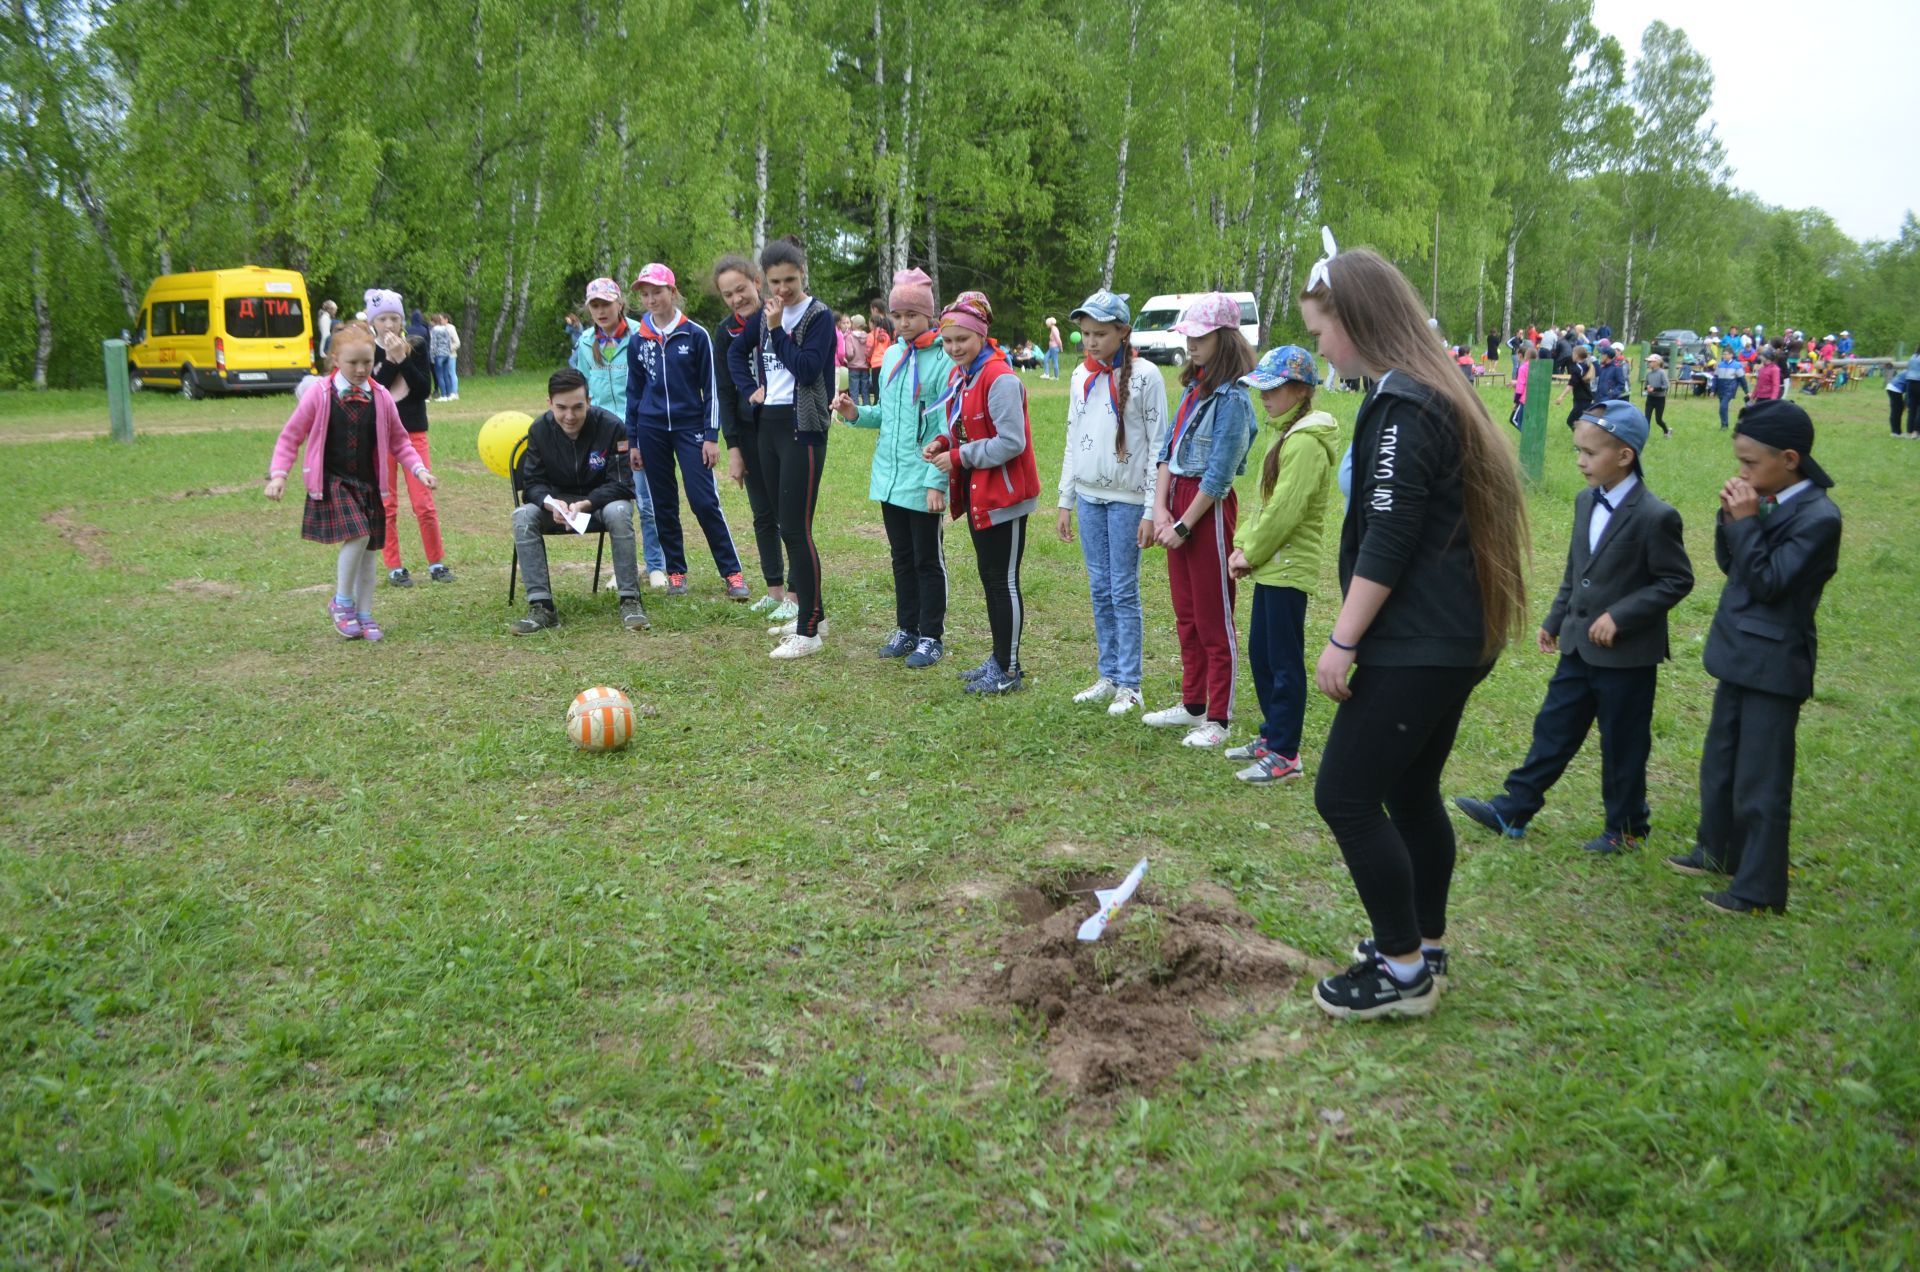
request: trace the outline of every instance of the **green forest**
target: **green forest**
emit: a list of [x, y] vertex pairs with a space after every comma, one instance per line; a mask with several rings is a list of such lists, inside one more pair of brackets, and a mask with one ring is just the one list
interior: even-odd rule
[[1274, 335], [1298, 333], [1291, 304], [1327, 223], [1345, 245], [1374, 244], [1430, 293], [1444, 332], [1472, 344], [1519, 324], [1606, 320], [1630, 341], [1666, 327], [1732, 323], [1854, 332], [1865, 352], [1890, 353], [1919, 339], [1920, 225], [1909, 212], [1894, 242], [1852, 242], [1821, 210], [1768, 207], [1740, 189], [1712, 134], [1712, 69], [1678, 29], [1654, 23], [1635, 62], [1593, 26], [1588, 0], [1460, 0], [1456, 4], [1128, 0], [1078, 6], [1022, 0], [726, 0], [690, 5], [657, 0], [435, 0], [269, 5], [233, 0], [8, 0], [0, 32], [0, 388], [99, 383], [101, 339], [120, 333], [155, 274], [249, 263], [293, 268], [350, 314], [367, 286], [387, 286], [456, 320], [469, 370], [540, 367], [560, 355], [560, 318], [590, 278], [662, 259], [677, 269], [696, 315], [718, 312], [703, 285], [712, 257], [791, 232], [811, 251], [814, 291], [835, 306], [864, 305], [897, 267], [926, 267], [944, 294], [982, 287], [1014, 336], [1104, 283], [1135, 296], [1218, 287], [1253, 291]]

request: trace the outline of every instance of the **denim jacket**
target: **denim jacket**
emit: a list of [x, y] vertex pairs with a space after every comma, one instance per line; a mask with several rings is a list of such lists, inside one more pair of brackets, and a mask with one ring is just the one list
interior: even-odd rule
[[1176, 447], [1171, 422], [1167, 427], [1158, 462], [1168, 463], [1171, 475], [1199, 476], [1202, 491], [1216, 500], [1224, 499], [1231, 489], [1235, 477], [1244, 472], [1246, 459], [1257, 429], [1250, 394], [1238, 384], [1227, 384], [1193, 408], [1193, 417], [1181, 432]]

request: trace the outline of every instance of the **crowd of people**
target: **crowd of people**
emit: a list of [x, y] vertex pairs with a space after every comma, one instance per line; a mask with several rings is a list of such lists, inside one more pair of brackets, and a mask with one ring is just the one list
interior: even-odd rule
[[[1308, 681], [1336, 705], [1315, 775], [1314, 806], [1337, 840], [1372, 928], [1347, 969], [1314, 985], [1314, 1002], [1330, 1015], [1363, 1019], [1431, 1013], [1448, 972], [1447, 911], [1457, 845], [1441, 782], [1465, 708], [1510, 638], [1527, 629], [1525, 509], [1512, 447], [1431, 327], [1412, 285], [1378, 253], [1336, 250], [1331, 235], [1298, 300], [1301, 323], [1337, 376], [1367, 386], [1344, 458], [1333, 418], [1314, 406], [1322, 380], [1314, 352], [1287, 344], [1258, 355], [1241, 334], [1239, 304], [1217, 292], [1192, 301], [1173, 330], [1188, 342], [1175, 403], [1158, 369], [1133, 354], [1129, 297], [1100, 288], [1070, 312], [1084, 357], [1072, 370], [1055, 510], [1056, 535], [1081, 546], [1092, 606], [1094, 682], [1072, 698], [1233, 758], [1240, 781], [1271, 786], [1299, 780]], [[1024, 688], [1022, 559], [1042, 491], [1025, 387], [996, 339], [989, 297], [970, 290], [941, 305], [923, 271], [896, 273], [882, 314], [844, 325], [809, 289], [804, 250], [790, 238], [714, 262], [709, 278], [730, 314], [713, 332], [686, 317], [675, 271], [651, 262], [633, 282], [639, 316], [614, 278], [588, 283], [584, 323], [527, 437], [511, 531], [530, 606], [512, 630], [530, 636], [559, 622], [542, 539], [586, 525], [609, 533], [622, 624], [647, 629], [638, 553], [670, 597], [689, 592], [681, 498], [698, 523], [725, 594], [768, 617], [775, 661], [817, 655], [828, 639], [827, 571], [813, 528], [834, 422], [875, 432], [868, 487], [889, 544], [895, 627], [873, 653], [921, 671], [944, 660], [949, 598], [943, 527], [963, 521], [973, 549], [992, 649], [959, 679], [963, 693], [992, 698]], [[1722, 879], [1706, 902], [1727, 914], [1785, 910], [1795, 723], [1814, 681], [1815, 609], [1836, 565], [1841, 524], [1803, 407], [1775, 399], [1750, 403], [1732, 426], [1734, 473], [1719, 492], [1714, 555], [1726, 579], [1704, 652], [1716, 689], [1700, 773], [1700, 819], [1689, 851], [1666, 859], [1672, 870]], [[1659, 664], [1670, 655], [1667, 614], [1694, 586], [1677, 510], [1653, 494], [1643, 454], [1651, 425], [1617, 376], [1594, 373], [1569, 420], [1583, 478], [1562, 583], [1533, 643], [1558, 659], [1525, 756], [1497, 797], [1454, 801], [1471, 823], [1519, 838], [1597, 721], [1602, 745], [1603, 824], [1585, 849], [1611, 855], [1643, 847], [1652, 827], [1646, 784]], [[304, 386], [273, 452], [265, 494], [278, 500], [297, 466], [305, 496], [301, 537], [338, 547], [329, 623], [346, 640], [379, 641], [372, 550], [391, 546], [399, 472], [426, 497], [413, 505], [427, 535], [435, 485], [426, 444], [427, 371], [394, 292], [368, 291], [367, 315], [331, 331], [329, 372]], [[1163, 550], [1182, 670], [1177, 702], [1148, 711], [1142, 672], [1142, 562]], [[1335, 546], [1341, 602], [1317, 653], [1306, 642], [1308, 598], [1319, 584], [1325, 520], [1337, 491], [1344, 505]], [[717, 492], [723, 471], [747, 491], [764, 594], [752, 598]], [[1245, 657], [1261, 712], [1258, 729], [1230, 748], [1242, 657], [1237, 592], [1252, 582]], [[1258, 507], [1243, 517], [1235, 486], [1264, 427]], [[863, 333], [869, 379], [836, 383], [835, 364]]]

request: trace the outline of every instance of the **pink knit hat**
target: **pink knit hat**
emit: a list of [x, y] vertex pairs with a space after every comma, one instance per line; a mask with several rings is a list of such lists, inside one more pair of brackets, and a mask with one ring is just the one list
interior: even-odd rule
[[601, 277], [593, 280], [586, 286], [585, 297], [587, 301], [599, 300], [612, 302], [617, 304], [622, 302], [623, 298], [619, 285], [610, 277]]
[[1203, 295], [1189, 305], [1178, 322], [1171, 329], [1174, 333], [1195, 338], [1223, 328], [1238, 328], [1243, 321], [1239, 303], [1223, 293], [1216, 292]]
[[920, 269], [912, 268], [895, 272], [888, 305], [892, 311], [920, 313], [930, 320], [936, 317], [937, 309], [930, 276]]
[[633, 286], [654, 285], [678, 289], [674, 273], [662, 263], [652, 262], [643, 267]]
[[964, 291], [941, 312], [940, 326], [943, 330], [950, 325], [973, 331], [984, 339], [988, 336], [992, 318], [991, 304], [985, 294], [978, 291]]

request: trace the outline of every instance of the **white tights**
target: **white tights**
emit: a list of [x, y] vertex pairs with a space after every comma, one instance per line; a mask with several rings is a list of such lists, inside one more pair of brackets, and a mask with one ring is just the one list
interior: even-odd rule
[[336, 570], [336, 598], [351, 598], [358, 615], [370, 614], [377, 582], [378, 556], [369, 547], [369, 536], [362, 536], [344, 543], [340, 547]]

